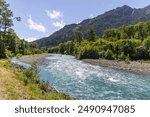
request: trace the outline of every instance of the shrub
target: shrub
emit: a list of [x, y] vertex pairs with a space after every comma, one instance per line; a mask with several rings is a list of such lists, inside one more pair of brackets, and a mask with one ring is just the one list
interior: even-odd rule
[[118, 57], [119, 60], [125, 60], [126, 58], [125, 54], [124, 53], [123, 51]]
[[130, 64], [130, 59], [129, 55], [127, 56], [126, 57], [125, 62], [126, 64]]
[[35, 62], [34, 61], [31, 65], [31, 68], [28, 69], [24, 71], [24, 75], [28, 78], [33, 82], [35, 83], [39, 83], [40, 81], [39, 76], [39, 72], [40, 72], [38, 64]]
[[112, 51], [108, 49], [105, 53], [105, 59], [112, 60], [114, 60], [114, 55]]
[[41, 81], [40, 84], [40, 89], [45, 92], [48, 92], [49, 86], [49, 82]]
[[36, 48], [32, 50], [32, 54], [42, 54], [42, 51], [39, 49]]
[[23, 81], [25, 86], [27, 86], [29, 82], [27, 78], [24, 78]]
[[105, 51], [101, 51], [100, 53], [99, 51], [99, 58], [105, 58]]
[[5, 53], [7, 58], [9, 58], [13, 56], [12, 52], [8, 50], [6, 50]]
[[17, 53], [16, 58], [18, 58], [22, 57], [22, 54], [18, 54]]
[[99, 52], [97, 48], [96, 47], [92, 47], [88, 46], [89, 47], [85, 47], [81, 50], [80, 50], [78, 58], [81, 59], [86, 59], [84, 58], [89, 59], [87, 58], [94, 59], [99, 59]]
[[24, 54], [27, 55], [31, 55], [32, 53], [30, 50], [26, 49], [25, 50]]

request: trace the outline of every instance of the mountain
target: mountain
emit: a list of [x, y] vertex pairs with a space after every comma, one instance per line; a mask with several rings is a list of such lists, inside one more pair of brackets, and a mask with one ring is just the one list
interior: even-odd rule
[[150, 20], [150, 5], [144, 8], [136, 9], [137, 8], [132, 8], [126, 5], [117, 8], [104, 13], [104, 14], [98, 16], [91, 19], [87, 19], [78, 24], [73, 24], [64, 26], [64, 28], [63, 28], [49, 36], [35, 41], [40, 47], [49, 46], [53, 46], [73, 39], [73, 33], [76, 29], [77, 30], [81, 31], [84, 35], [85, 39], [87, 36], [87, 30], [91, 27], [94, 29], [97, 36], [102, 37], [103, 31], [107, 29], [121, 27], [119, 26], [125, 25], [134, 24], [138, 22], [142, 22]]

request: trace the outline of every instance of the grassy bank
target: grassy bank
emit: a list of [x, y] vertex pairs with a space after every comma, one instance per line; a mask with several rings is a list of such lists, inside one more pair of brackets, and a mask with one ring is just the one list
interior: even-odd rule
[[[21, 69], [17, 66], [12, 65], [8, 60], [5, 59], [1, 60], [0, 61], [0, 99], [12, 99], [16, 100], [21, 99], [25, 99], [42, 100], [56, 100], [63, 99], [61, 100], [74, 99], [62, 93], [58, 92], [54, 90], [50, 87], [49, 88], [46, 84], [42, 84], [42, 82], [40, 86], [39, 83], [35, 83], [30, 81], [31, 80], [26, 80], [30, 78], [26, 78], [28, 77], [24, 75]], [[46, 91], [43, 90], [45, 89]], [[26, 83], [27, 82], [29, 83]]]

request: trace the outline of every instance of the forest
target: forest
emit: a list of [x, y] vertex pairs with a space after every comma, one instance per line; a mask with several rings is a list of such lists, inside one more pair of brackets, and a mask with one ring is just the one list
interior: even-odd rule
[[43, 50], [38, 48], [38, 46], [35, 42], [31, 43], [28, 42], [23, 39], [19, 39], [19, 38], [12, 28], [13, 24], [13, 20], [21, 21], [21, 18], [13, 16], [13, 12], [9, 9], [9, 4], [7, 4], [4, 0], [0, 0], [0, 54], [0, 58], [7, 58], [15, 56], [19, 57], [23, 55], [40, 54], [47, 51], [50, 53], [57, 53], [71, 55], [75, 56], [78, 59], [97, 59], [101, 58], [111, 60], [148, 60], [150, 57], [150, 22], [141, 22], [134, 25], [124, 25], [118, 28], [109, 29], [104, 31], [103, 34], [102, 38], [97, 37], [95, 32], [96, 32], [91, 26], [88, 30], [86, 38], [85, 38], [84, 34], [80, 30], [76, 30], [73, 32], [74, 36], [72, 41], [70, 41], [63, 43], [59, 44], [58, 46], [50, 47], [47, 49]]
[[150, 22], [141, 22], [134, 25], [120, 26], [122, 27], [116, 28], [115, 28], [104, 31], [103, 36], [103, 38], [100, 38], [96, 37], [95, 32], [92, 28], [89, 28], [88, 33], [88, 38], [85, 39], [82, 32], [80, 31], [75, 31], [74, 33], [74, 37], [73, 41], [69, 41], [65, 43], [62, 43], [57, 46], [49, 48], [48, 51], [50, 53], [54, 53], [67, 54], [72, 55], [79, 59], [99, 59], [99, 58], [111, 60], [148, 60], [150, 57]]
[[23, 39], [19, 39], [19, 38], [12, 28], [13, 24], [13, 20], [21, 21], [21, 18], [19, 17], [15, 17], [14, 18], [13, 13], [9, 8], [9, 4], [5, 3], [7, 2], [3, 0], [0, 0], [0, 58], [7, 58], [15, 56], [19, 56], [18, 57], [23, 55], [38, 54], [43, 52], [41, 50], [37, 48], [37, 44], [35, 43], [29, 44], [31, 43], [29, 43]]
[[35, 62], [33, 61], [30, 68], [25, 68], [14, 63], [10, 61], [10, 58], [15, 57], [19, 58], [20, 57], [24, 55], [42, 54], [46, 51], [41, 51], [38, 47], [36, 43], [30, 43], [24, 40], [25, 39], [20, 39], [12, 28], [13, 24], [13, 20], [21, 21], [21, 17], [15, 17], [14, 18], [13, 13], [9, 8], [9, 4], [7, 4], [5, 0], [0, 0], [0, 79], [1, 77], [0, 84], [0, 95], [0, 99], [49, 99], [53, 100], [60, 99], [75, 99], [61, 92], [59, 92], [54, 88], [47, 82], [40, 80], [40, 78], [39, 74], [40, 70], [39, 65]]

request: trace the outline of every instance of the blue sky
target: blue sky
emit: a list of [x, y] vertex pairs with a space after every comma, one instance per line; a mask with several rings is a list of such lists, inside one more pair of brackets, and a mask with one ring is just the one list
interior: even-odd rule
[[14, 26], [13, 28], [17, 34], [20, 38], [23, 38], [29, 41], [32, 41], [39, 38], [48, 36], [61, 28], [65, 25], [67, 25], [73, 23], [78, 23], [85, 19], [94, 17], [114, 8], [125, 5], [128, 5], [134, 8], [142, 8], [147, 6], [150, 5], [150, 1], [148, 0], [7, 0], [7, 1], [10, 5], [11, 10], [14, 12], [14, 17], [19, 16], [21, 17], [22, 21], [18, 22], [14, 20]]

